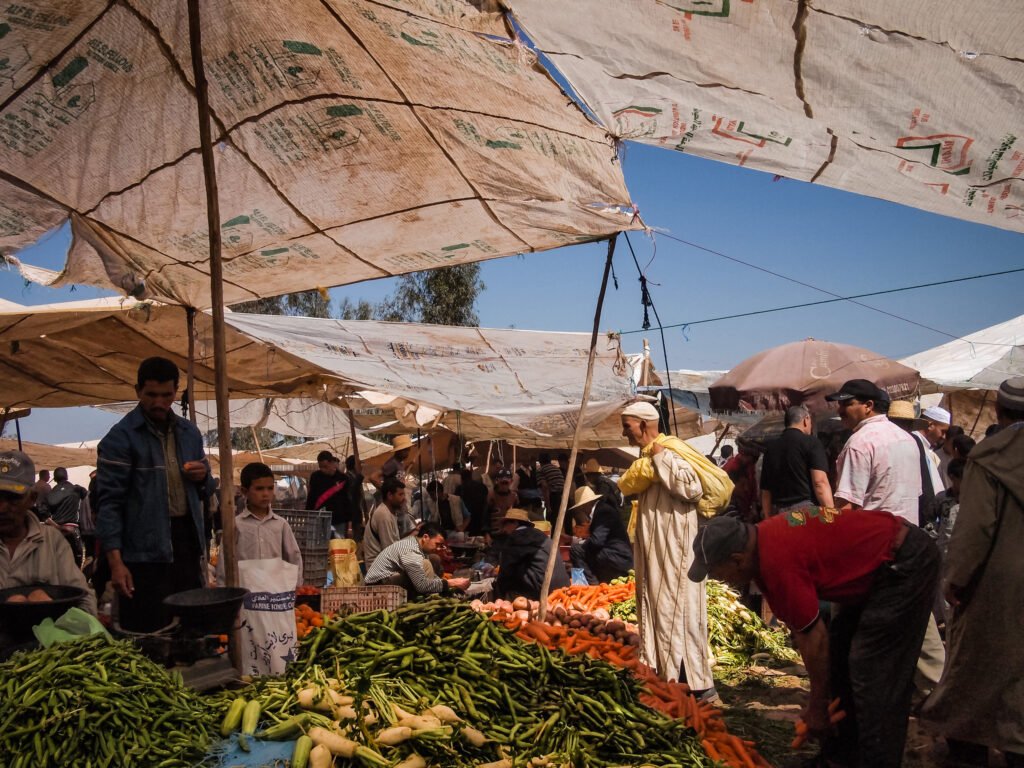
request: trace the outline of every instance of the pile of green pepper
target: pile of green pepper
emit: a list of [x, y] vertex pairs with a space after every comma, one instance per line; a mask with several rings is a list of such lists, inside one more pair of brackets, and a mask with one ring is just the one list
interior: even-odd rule
[[13, 768], [48, 766], [122, 767], [126, 766], [193, 767], [206, 753], [217, 716], [215, 709], [182, 683], [181, 679], [144, 657], [130, 642], [114, 640], [105, 635], [95, 635], [78, 640], [54, 644], [51, 648], [18, 653], [0, 666], [0, 764]]
[[[473, 746], [458, 737], [420, 743], [382, 750], [388, 759], [398, 760], [413, 748], [432, 765], [474, 766], [497, 760], [516, 766], [532, 765], [613, 766], [712, 766], [693, 730], [638, 703], [639, 684], [629, 672], [584, 656], [571, 656], [520, 640], [514, 633], [455, 600], [438, 598], [405, 605], [393, 612], [378, 611], [334, 620], [303, 640], [298, 661], [289, 665], [287, 681], [257, 681], [246, 696], [264, 696], [266, 725], [289, 720], [300, 713], [293, 691], [323, 675], [344, 680], [347, 692], [371, 704], [375, 711], [387, 712], [389, 700], [413, 712], [437, 704], [448, 705], [488, 738], [486, 746]], [[353, 739], [370, 733], [356, 722], [349, 731]]]

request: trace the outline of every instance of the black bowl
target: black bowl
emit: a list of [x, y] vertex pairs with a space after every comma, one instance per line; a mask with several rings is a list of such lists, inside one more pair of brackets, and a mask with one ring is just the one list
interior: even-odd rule
[[[62, 615], [70, 608], [80, 603], [87, 592], [79, 587], [44, 584], [35, 584], [8, 588], [0, 591], [0, 624], [18, 641], [30, 640], [33, 636], [31, 628], [47, 618], [56, 619]], [[8, 602], [9, 598], [15, 595], [26, 595], [40, 588], [49, 595], [52, 600], [40, 602]]]
[[163, 601], [178, 618], [182, 627], [187, 631], [206, 635], [230, 633], [233, 628], [240, 608], [248, 590], [236, 587], [216, 587], [189, 590], [170, 595]]

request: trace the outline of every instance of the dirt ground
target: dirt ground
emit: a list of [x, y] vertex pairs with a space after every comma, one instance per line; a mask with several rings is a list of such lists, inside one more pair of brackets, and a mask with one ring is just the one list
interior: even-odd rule
[[[776, 768], [801, 768], [818, 753], [816, 747], [809, 744], [797, 751], [790, 749], [796, 723], [806, 698], [807, 680], [802, 668], [798, 666], [782, 669], [773, 669], [752, 666], [741, 678], [730, 677], [730, 682], [717, 682], [716, 686], [724, 704], [724, 715], [730, 731], [755, 741], [761, 754]], [[948, 760], [947, 751], [943, 740], [912, 716], [910, 721], [903, 764], [904, 768], [952, 768], [958, 764]], [[989, 758], [992, 768], [1004, 765], [1000, 756], [994, 751]]]

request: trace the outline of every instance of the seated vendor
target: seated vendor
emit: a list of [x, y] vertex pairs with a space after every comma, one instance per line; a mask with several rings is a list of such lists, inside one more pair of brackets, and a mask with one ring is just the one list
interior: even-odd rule
[[445, 594], [453, 590], [465, 590], [469, 585], [469, 578], [442, 578], [428, 559], [446, 539], [437, 524], [425, 523], [415, 533], [384, 548], [375, 558], [366, 575], [364, 582], [367, 586], [385, 584], [403, 586], [411, 599], [419, 595]]
[[[553, 543], [549, 535], [537, 529], [526, 511], [521, 509], [512, 509], [503, 517], [500, 534], [494, 538], [499, 554], [499, 572], [495, 584], [496, 596], [507, 599], [522, 596], [535, 600], [539, 597]], [[570, 586], [570, 579], [560, 557], [556, 563], [550, 586], [551, 590]]]
[[0, 452], [0, 589], [37, 584], [46, 584], [79, 587], [85, 592], [79, 607], [96, 615], [96, 599], [81, 570], [76, 565], [71, 547], [57, 526], [41, 524], [31, 509], [36, 497], [32, 487], [35, 480], [35, 468], [31, 459], [24, 453], [17, 451]]
[[570, 550], [573, 568], [582, 568], [589, 584], [607, 583], [616, 578], [625, 577], [633, 567], [632, 547], [618, 508], [606, 496], [597, 494], [585, 485], [576, 491], [574, 504], [570, 509], [578, 523], [589, 523], [589, 533], [585, 538], [575, 538]]

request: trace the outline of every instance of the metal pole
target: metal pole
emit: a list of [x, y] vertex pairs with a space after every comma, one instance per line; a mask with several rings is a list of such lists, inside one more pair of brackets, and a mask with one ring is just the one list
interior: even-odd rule
[[[205, 186], [210, 254], [210, 281], [213, 331], [215, 387], [219, 452], [221, 475], [221, 509], [223, 529], [223, 553], [227, 586], [238, 586], [238, 569], [235, 548], [233, 469], [232, 460], [226, 351], [221, 232], [216, 173], [210, 129], [211, 116], [208, 99], [208, 87], [203, 64], [199, 0], [187, 0], [190, 48], [199, 125], [200, 145]], [[238, 656], [238, 643], [232, 643], [232, 655], [236, 668], [240, 668], [241, 660]]]
[[18, 444], [18, 450], [23, 451], [22, 439], [20, 427], [20, 419], [15, 419], [16, 432]]
[[[591, 387], [601, 315], [614, 253], [617, 235], [613, 235], [609, 240], [606, 262], [596, 307], [585, 382], [579, 414], [575, 428], [566, 475], [566, 491], [570, 486], [576, 463], [578, 448]], [[552, 545], [540, 594], [539, 619], [542, 623], [546, 619], [547, 601], [551, 580], [560, 555], [558, 543], [560, 538], [569, 501], [569, 494], [563, 491], [556, 520], [552, 534]]]

